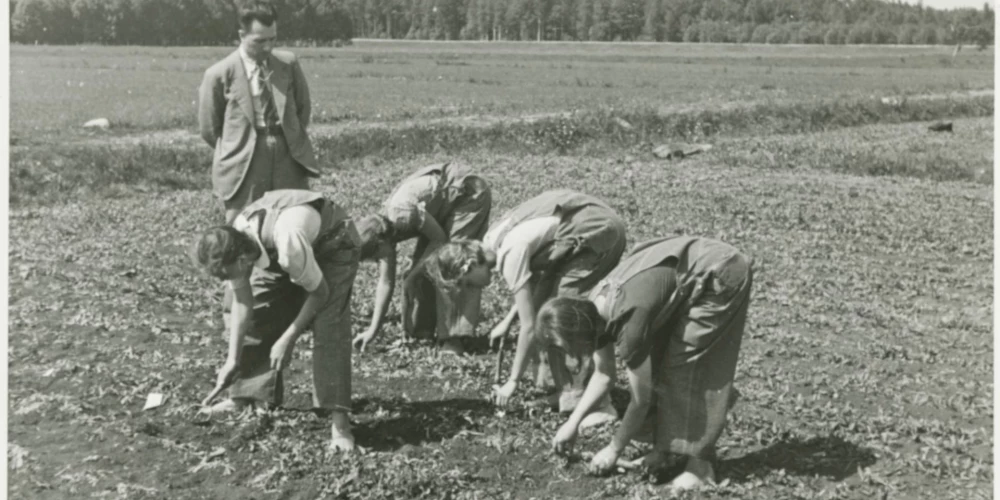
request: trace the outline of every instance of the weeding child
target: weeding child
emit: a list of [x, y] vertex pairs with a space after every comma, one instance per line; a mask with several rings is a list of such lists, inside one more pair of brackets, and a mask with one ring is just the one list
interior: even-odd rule
[[[418, 238], [412, 260], [415, 266], [430, 250], [454, 238], [481, 240], [487, 229], [492, 201], [490, 187], [482, 177], [472, 174], [468, 167], [455, 163], [443, 163], [420, 168], [400, 183], [386, 201], [381, 213], [369, 215], [358, 222], [361, 241], [361, 259], [379, 261], [379, 280], [375, 293], [375, 301], [370, 327], [354, 338], [354, 345], [363, 350], [380, 331], [393, 293], [397, 269], [397, 244], [409, 239]], [[415, 275], [408, 283], [403, 302], [404, 331], [410, 337], [437, 337], [444, 352], [464, 354], [463, 338], [473, 335], [479, 320], [480, 292], [477, 288], [460, 297], [439, 297], [438, 292], [426, 278]]]
[[[497, 403], [505, 406], [517, 388], [530, 358], [534, 357], [535, 339], [534, 330], [536, 311], [545, 300], [553, 296], [581, 296], [614, 268], [623, 253], [626, 243], [625, 223], [608, 205], [594, 197], [569, 190], [551, 190], [528, 200], [504, 215], [487, 233], [481, 247], [469, 242], [451, 243], [441, 248], [425, 261], [424, 272], [443, 288], [475, 289], [489, 284], [489, 269], [494, 266], [514, 296], [514, 307], [491, 333], [491, 340], [507, 334], [515, 317], [520, 319], [520, 332], [512, 368], [507, 383], [495, 388]], [[554, 382], [561, 392], [556, 395], [560, 412], [572, 411], [593, 368], [587, 358], [568, 359], [567, 353], [549, 347], [544, 352]], [[604, 398], [586, 424], [593, 425], [618, 418], [609, 398]], [[572, 373], [567, 366], [567, 360], [576, 362], [577, 373]], [[541, 368], [535, 382], [540, 383], [546, 376]]]
[[575, 410], [554, 437], [553, 446], [558, 453], [570, 451], [584, 416], [605, 397], [615, 378], [615, 354], [626, 363], [632, 399], [612, 441], [592, 458], [591, 469], [601, 473], [613, 467], [622, 450], [648, 426], [655, 430], [653, 454], [646, 457], [649, 462], [662, 461], [667, 452], [687, 456], [686, 469], [669, 484], [677, 489], [693, 488], [713, 481], [715, 445], [726, 425], [735, 371], [746, 319], [752, 282], [752, 260], [727, 244], [710, 239], [682, 236], [651, 240], [640, 245], [588, 294], [587, 298], [558, 297], [548, 301], [538, 313], [537, 334], [545, 342], [581, 356], [591, 356], [597, 368]]
[[307, 327], [313, 330], [313, 406], [331, 411], [331, 449], [349, 451], [355, 446], [349, 420], [351, 401], [351, 334], [350, 297], [357, 268], [360, 240], [354, 224], [343, 209], [320, 193], [303, 190], [277, 190], [268, 192], [242, 210], [229, 225], [212, 227], [201, 234], [193, 250], [198, 264], [214, 277], [227, 281], [233, 293], [228, 356], [218, 375], [218, 387], [231, 382], [229, 399], [207, 409], [211, 413], [230, 411], [256, 403], [281, 405], [283, 397], [282, 371], [289, 363], [295, 342]]

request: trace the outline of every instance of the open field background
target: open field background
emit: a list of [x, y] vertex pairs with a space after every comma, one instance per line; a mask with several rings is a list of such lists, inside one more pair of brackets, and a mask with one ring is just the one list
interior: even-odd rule
[[[313, 89], [313, 116], [316, 123], [487, 115], [518, 116], [523, 114], [600, 107], [618, 107], [668, 110], [693, 106], [711, 108], [721, 105], [883, 95], [932, 94], [993, 88], [993, 51], [966, 50], [953, 60], [950, 47], [796, 47], [683, 44], [630, 44], [361, 42], [344, 48], [296, 48]], [[75, 47], [15, 46], [11, 47], [11, 135], [26, 140], [39, 133], [73, 132], [87, 120], [102, 115], [124, 129], [195, 128], [197, 88], [206, 67], [230, 52], [230, 48]]]
[[[736, 379], [742, 395], [720, 444], [719, 487], [685, 498], [990, 498], [992, 489], [992, 397], [993, 121], [992, 93], [992, 54], [965, 53], [953, 62], [937, 49], [631, 46], [535, 44], [372, 44], [325, 52], [302, 50], [313, 77], [318, 126], [312, 131], [330, 170], [314, 187], [333, 191], [357, 216], [375, 208], [403, 175], [420, 165], [454, 159], [474, 164], [495, 187], [496, 215], [545, 188], [563, 186], [590, 192], [617, 206], [629, 224], [630, 244], [673, 231], [723, 238], [754, 256], [758, 265], [749, 327]], [[369, 354], [354, 357], [356, 433], [365, 452], [349, 459], [323, 455], [329, 422], [308, 412], [308, 337], [303, 338], [290, 371], [289, 410], [204, 421], [192, 407], [209, 390], [225, 347], [218, 307], [221, 288], [195, 272], [184, 257], [192, 232], [219, 221], [218, 207], [206, 189], [209, 149], [192, 138], [194, 89], [202, 71], [223, 49], [13, 48], [10, 242], [8, 492], [11, 498], [516, 498], [587, 497], [650, 498], [667, 493], [638, 475], [586, 476], [584, 464], [549, 455], [547, 445], [562, 419], [523, 396], [503, 417], [486, 401], [494, 357], [483, 349], [468, 358], [439, 357], [428, 345], [398, 343], [399, 325], [392, 321]], [[648, 153], [651, 145], [681, 140], [711, 142], [711, 152], [679, 161], [657, 160]], [[376, 270], [364, 264], [356, 283], [355, 328], [366, 324]], [[484, 296], [484, 327], [496, 321], [509, 301], [494, 284]], [[81, 133], [78, 123], [104, 111], [122, 130], [100, 135]], [[609, 438], [610, 428], [587, 435], [577, 447], [594, 452]], [[142, 413], [146, 393], [168, 393], [166, 406]], [[938, 118], [954, 122], [955, 134], [931, 134], [925, 127]], [[358, 71], [399, 74], [404, 79], [336, 77]], [[557, 86], [575, 74], [612, 85]], [[879, 96], [909, 95], [907, 102], [885, 105]], [[497, 78], [499, 85], [469, 84], [468, 78]], [[86, 85], [58, 86], [73, 73]], [[614, 402], [623, 410], [628, 398], [619, 389]], [[624, 116], [635, 128], [608, 126]], [[120, 90], [133, 88], [134, 103], [125, 102]]]

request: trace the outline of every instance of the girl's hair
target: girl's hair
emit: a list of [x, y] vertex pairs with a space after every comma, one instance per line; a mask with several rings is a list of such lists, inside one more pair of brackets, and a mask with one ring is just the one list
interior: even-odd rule
[[422, 272], [440, 288], [455, 292], [458, 288], [458, 281], [469, 269], [474, 264], [484, 262], [485, 257], [481, 242], [461, 238], [457, 238], [439, 247], [425, 259], [415, 268], [413, 272]]
[[583, 298], [567, 297], [556, 297], [549, 300], [542, 306], [537, 314], [535, 333], [541, 339], [550, 344], [557, 338], [561, 340], [577, 355], [590, 354], [595, 351], [597, 338], [605, 327], [605, 321], [600, 315], [594, 303]]
[[391, 226], [388, 220], [383, 216], [379, 214], [371, 214], [358, 221], [357, 227], [361, 241], [360, 252], [360, 260], [369, 260], [374, 259], [381, 244], [387, 242], [391, 242]]
[[224, 275], [224, 267], [232, 264], [242, 255], [255, 255], [260, 251], [252, 238], [230, 226], [224, 225], [209, 228], [202, 233], [193, 246], [191, 257], [195, 264], [213, 276], [220, 277]]

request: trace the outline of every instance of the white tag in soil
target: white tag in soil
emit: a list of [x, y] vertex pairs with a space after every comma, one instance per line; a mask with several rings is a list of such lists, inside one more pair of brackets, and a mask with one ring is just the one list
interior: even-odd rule
[[158, 407], [162, 405], [166, 399], [166, 395], [159, 393], [150, 393], [147, 398], [143, 411]]

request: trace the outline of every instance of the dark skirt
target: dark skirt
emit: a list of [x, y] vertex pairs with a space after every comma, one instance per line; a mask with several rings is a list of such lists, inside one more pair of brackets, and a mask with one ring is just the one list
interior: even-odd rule
[[752, 267], [750, 259], [740, 254], [730, 256], [704, 291], [690, 306], [679, 311], [667, 322], [658, 336], [665, 341], [652, 355], [655, 399], [655, 447], [662, 451], [708, 459], [715, 456], [715, 445], [726, 425], [737, 361], [745, 326], [752, 284]]

